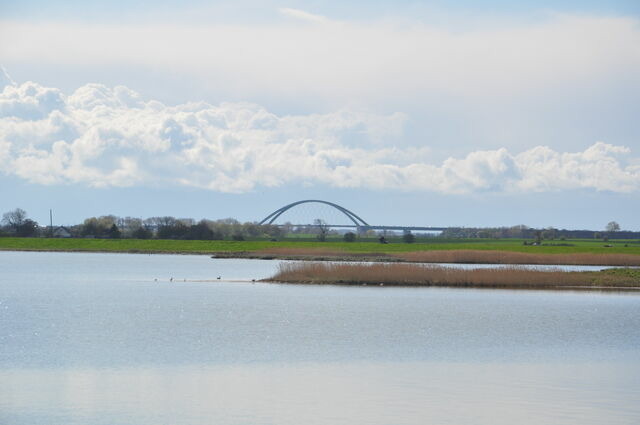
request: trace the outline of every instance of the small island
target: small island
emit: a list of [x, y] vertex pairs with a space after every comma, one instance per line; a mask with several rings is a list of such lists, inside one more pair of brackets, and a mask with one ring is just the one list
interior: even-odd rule
[[337, 263], [315, 262], [280, 263], [278, 273], [264, 281], [282, 283], [311, 284], [399, 286], [416, 287], [458, 287], [524, 289], [581, 289], [604, 290], [640, 290], [640, 268], [616, 268], [597, 271], [564, 271], [560, 269], [540, 269], [514, 266], [495, 268], [469, 268], [465, 269], [443, 266], [419, 264], [387, 263]]

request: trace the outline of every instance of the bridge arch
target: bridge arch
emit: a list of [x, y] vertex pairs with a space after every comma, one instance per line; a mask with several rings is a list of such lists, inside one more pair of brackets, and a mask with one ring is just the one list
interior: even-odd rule
[[369, 224], [357, 215], [349, 210], [337, 204], [330, 202], [322, 200], [315, 200], [303, 200], [292, 203], [284, 206], [273, 212], [263, 219], [259, 224], [271, 224], [281, 215], [285, 212], [294, 207], [301, 204], [308, 203], [319, 203], [328, 205], [336, 209], [341, 212], [345, 215], [353, 222], [356, 227], [369, 226]]

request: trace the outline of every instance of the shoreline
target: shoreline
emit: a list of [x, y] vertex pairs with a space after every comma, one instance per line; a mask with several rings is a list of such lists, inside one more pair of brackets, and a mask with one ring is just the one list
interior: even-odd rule
[[36, 252], [59, 253], [91, 253], [114, 254], [126, 254], [159, 255], [191, 255], [210, 256], [214, 253], [211, 251], [178, 251], [156, 250], [139, 250], [135, 249], [129, 250], [110, 250], [88, 249], [36, 249], [28, 248], [20, 249], [10, 248], [12, 249], [4, 248], [0, 248], [0, 252]]
[[621, 287], [605, 286], [550, 286], [519, 286], [497, 285], [493, 286], [487, 285], [475, 285], [471, 284], [467, 285], [445, 284], [404, 284], [400, 283], [392, 284], [361, 283], [315, 282], [292, 282], [264, 279], [256, 282], [269, 284], [292, 285], [317, 286], [367, 287], [386, 288], [438, 288], [461, 289], [494, 290], [550, 291], [600, 292], [607, 293], [618, 293], [623, 292], [640, 294], [640, 284], [637, 286]]
[[[464, 263], [503, 266], [499, 267], [467, 268], [463, 269], [447, 266], [460, 263], [447, 263], [433, 264], [403, 259], [385, 254], [362, 254], [346, 256], [290, 255], [254, 252], [227, 252], [221, 253], [203, 252], [134, 250], [36, 249], [0, 249], [5, 252], [43, 252], [160, 255], [208, 255], [212, 258], [231, 259], [293, 260], [298, 262], [279, 264], [280, 272], [273, 276], [257, 281], [265, 283], [311, 285], [366, 286], [397, 287], [435, 287], [483, 289], [573, 290], [580, 291], [623, 292], [639, 293], [640, 289], [640, 269], [636, 266], [612, 266], [608, 264], [583, 264], [589, 266], [615, 267], [597, 271], [581, 271], [537, 270], [522, 266], [542, 266], [542, 264], [482, 263]], [[347, 277], [342, 273], [331, 275], [331, 269], [350, 269]], [[580, 264], [545, 264], [552, 266], [575, 266]], [[427, 274], [434, 272], [446, 275], [436, 278]], [[561, 281], [549, 281], [548, 277], [553, 275]], [[311, 270], [311, 275], [299, 275], [300, 270], [307, 272]], [[282, 276], [283, 272], [293, 272], [293, 276]], [[407, 268], [411, 276], [406, 276]], [[505, 282], [505, 276], [511, 276]]]

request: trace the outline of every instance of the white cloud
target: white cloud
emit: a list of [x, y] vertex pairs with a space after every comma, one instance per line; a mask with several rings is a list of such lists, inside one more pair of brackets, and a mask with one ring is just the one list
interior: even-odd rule
[[19, 86], [12, 84], [4, 86], [3, 96], [0, 99], [0, 116], [17, 116], [30, 119], [45, 118], [51, 111], [60, 109], [64, 107], [63, 101], [60, 91], [56, 89], [46, 88], [34, 83], [29, 82]]
[[297, 19], [301, 19], [301, 20], [319, 23], [324, 23], [329, 22], [327, 18], [323, 16], [310, 13], [302, 10], [290, 8], [282, 8], [278, 10], [283, 14], [283, 15]]
[[[629, 160], [631, 150], [622, 146], [615, 146], [601, 142], [597, 142], [583, 152], [577, 153], [558, 153], [547, 147], [540, 146], [516, 156], [516, 161], [523, 172], [522, 178], [518, 183], [518, 188], [525, 190], [543, 191], [557, 189], [590, 188], [615, 192], [632, 192], [640, 190], [640, 173], [638, 168], [633, 166]], [[625, 162], [629, 162], [627, 166], [621, 165]]]
[[426, 96], [454, 96], [457, 101], [481, 99], [483, 103], [528, 93], [535, 96], [543, 90], [552, 95], [560, 88], [571, 92], [571, 88], [589, 91], [595, 86], [612, 85], [621, 80], [636, 87], [640, 81], [640, 26], [636, 18], [552, 15], [546, 20], [519, 26], [504, 23], [453, 31], [418, 22], [376, 21], [338, 22], [297, 9], [280, 9], [283, 15], [315, 23], [311, 25], [300, 25], [296, 22], [279, 22], [256, 25], [224, 25], [200, 26], [160, 23], [152, 25], [90, 25], [75, 23], [1, 21], [3, 39], [0, 43], [0, 54], [6, 63], [43, 66], [122, 67], [161, 70], [200, 79], [204, 84], [242, 96], [247, 93], [292, 98], [320, 98], [340, 101], [400, 98], [422, 99]]
[[401, 138], [406, 118], [401, 112], [383, 116], [361, 111], [345, 109], [325, 114], [278, 116], [257, 105], [248, 103], [225, 103], [215, 106], [204, 103], [189, 103], [170, 107], [156, 101], [147, 101], [126, 87], [109, 88], [99, 84], [87, 84], [68, 96], [59, 90], [28, 82], [21, 85], [8, 85], [0, 95], [0, 171], [37, 184], [80, 184], [98, 187], [144, 185], [182, 185], [224, 192], [246, 192], [262, 187], [308, 184], [387, 190], [434, 191], [446, 193], [536, 191], [587, 189], [620, 192], [640, 192], [640, 161], [629, 148], [598, 142], [581, 152], [558, 152], [546, 146], [539, 146], [514, 154], [505, 149], [474, 151], [461, 158], [448, 158], [439, 165], [429, 162], [429, 148], [388, 147]]

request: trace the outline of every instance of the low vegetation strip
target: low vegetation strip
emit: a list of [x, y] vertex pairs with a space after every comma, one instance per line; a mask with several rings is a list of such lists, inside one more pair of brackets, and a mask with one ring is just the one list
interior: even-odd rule
[[524, 246], [522, 240], [450, 240], [408, 244], [404, 243], [382, 244], [375, 242], [319, 242], [282, 240], [278, 241], [260, 240], [239, 241], [221, 240], [116, 239], [72, 238], [30, 238], [0, 237], [0, 250], [27, 251], [40, 251], [158, 253], [207, 254], [219, 257], [280, 259], [409, 262], [514, 264], [567, 264], [629, 266], [640, 265], [640, 244], [635, 241], [614, 241], [607, 248], [600, 242], [579, 240], [571, 242], [573, 246]]
[[440, 263], [494, 264], [515, 264], [550, 265], [592, 265], [615, 266], [640, 266], [640, 255], [629, 254], [583, 253], [575, 253], [567, 254], [563, 253], [555, 254], [514, 252], [504, 251], [460, 250], [451, 250], [445, 251], [431, 251], [409, 252], [397, 254], [395, 256], [409, 262]]
[[552, 254], [529, 252], [531, 253], [495, 250], [470, 250], [460, 249], [380, 253], [355, 253], [342, 250], [324, 248], [282, 247], [277, 247], [259, 251], [253, 254], [247, 254], [248, 257], [261, 258], [272, 258], [297, 260], [370, 261], [400, 262], [439, 263], [490, 264], [506, 264], [521, 265], [525, 264], [538, 265], [591, 265], [614, 266], [640, 266], [640, 255], [634, 254], [599, 253], [564, 253]]
[[396, 263], [392, 264], [380, 263], [369, 264], [361, 263], [334, 263], [309, 262], [305, 263], [282, 263], [277, 273], [266, 281], [284, 283], [361, 285], [468, 287], [490, 288], [555, 289], [583, 288], [588, 289], [617, 288], [640, 289], [640, 269], [613, 269], [595, 272], [569, 272], [557, 270], [535, 270], [519, 267], [480, 269], [461, 269], [449, 267]]
[[218, 252], [245, 252], [249, 250], [264, 249], [274, 244], [268, 241], [231, 241], [177, 240], [149, 239], [145, 240], [139, 239], [104, 239], [82, 238], [0, 238], [0, 250], [27, 251], [95, 252], [147, 253], [205, 254], [212, 254]]

